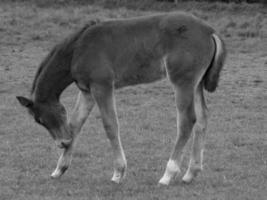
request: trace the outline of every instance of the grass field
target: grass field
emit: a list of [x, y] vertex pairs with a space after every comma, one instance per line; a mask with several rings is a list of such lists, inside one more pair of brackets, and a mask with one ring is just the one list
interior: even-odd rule
[[[259, 5], [235, 4], [215, 4], [183, 3], [176, 7], [161, 3], [145, 9], [139, 10], [132, 6], [125, 7], [121, 5], [117, 8], [98, 5], [76, 5], [39, 6], [26, 3], [2, 3], [0, 5], [0, 146], [0, 200], [44, 199], [49, 200], [87, 199], [91, 200], [122, 199], [145, 199], [228, 200], [265, 200], [267, 196], [267, 122], [267, 10]], [[218, 90], [212, 94], [207, 94], [208, 107], [210, 111], [204, 167], [203, 173], [190, 185], [182, 184], [180, 177], [169, 186], [158, 188], [157, 183], [163, 172], [176, 136], [176, 117], [174, 99], [170, 84], [165, 80], [152, 84], [126, 88], [116, 91], [118, 112], [121, 126], [122, 141], [128, 161], [128, 176], [121, 185], [115, 185], [109, 181], [113, 173], [110, 146], [103, 130], [97, 107], [92, 113], [83, 129], [76, 149], [71, 167], [65, 175], [58, 180], [51, 180], [49, 176], [55, 166], [58, 157], [56, 147], [45, 129], [37, 126], [15, 99], [16, 95], [28, 95], [38, 65], [52, 47], [56, 43], [91, 19], [124, 18], [177, 9], [189, 11], [206, 20], [224, 37], [229, 52]], [[72, 86], [63, 93], [62, 100], [69, 110], [73, 107], [78, 90]], [[185, 172], [188, 160], [188, 153], [186, 153], [181, 173]]]

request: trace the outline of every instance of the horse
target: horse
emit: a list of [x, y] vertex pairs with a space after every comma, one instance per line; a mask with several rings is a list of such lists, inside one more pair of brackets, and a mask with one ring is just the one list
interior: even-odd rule
[[[82, 127], [95, 104], [98, 106], [105, 131], [110, 142], [113, 154], [113, 164], [114, 170], [111, 180], [116, 183], [121, 183], [126, 174], [127, 163], [120, 137], [120, 131], [115, 101], [114, 90], [118, 88], [139, 84], [151, 83], [167, 77], [173, 86], [177, 111], [177, 135], [176, 142], [168, 161], [163, 175], [158, 183], [162, 185], [168, 185], [175, 176], [180, 173], [183, 150], [189, 138], [193, 132], [193, 143], [188, 168], [182, 180], [188, 183], [192, 181], [203, 168], [203, 156], [205, 145], [205, 133], [207, 125], [207, 108], [204, 95], [204, 89], [213, 93], [218, 86], [219, 76], [225, 61], [226, 51], [224, 42], [214, 29], [200, 19], [190, 14], [182, 12], [170, 12], [126, 19], [107, 20], [88, 24], [55, 46], [40, 65], [33, 82], [30, 97], [16, 96], [22, 106], [26, 107], [37, 123], [46, 128], [54, 140], [58, 148], [64, 149], [59, 158], [55, 169], [51, 175], [52, 178], [59, 178], [68, 168], [72, 159], [72, 154], [77, 138]], [[71, 83], [75, 83], [79, 90], [78, 97], [72, 113], [68, 118], [65, 108], [60, 102], [60, 95]]]

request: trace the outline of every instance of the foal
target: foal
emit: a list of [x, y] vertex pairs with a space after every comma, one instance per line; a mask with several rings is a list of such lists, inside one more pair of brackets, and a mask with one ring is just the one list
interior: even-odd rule
[[[17, 97], [20, 103], [27, 108], [36, 121], [48, 130], [58, 146], [64, 150], [58, 161], [56, 169], [51, 176], [55, 178], [60, 177], [70, 165], [75, 141], [84, 123], [95, 103], [98, 105], [105, 130], [110, 141], [114, 155], [114, 172], [111, 180], [117, 183], [121, 182], [126, 172], [126, 160], [120, 138], [118, 119], [115, 106], [114, 89], [130, 85], [153, 82], [167, 76], [172, 84], [175, 92], [177, 112], [177, 139], [169, 160], [164, 174], [158, 183], [166, 185], [180, 172], [181, 162], [184, 147], [193, 130], [194, 135], [193, 146], [188, 169], [183, 178], [184, 182], [190, 182], [202, 168], [205, 132], [207, 121], [207, 110], [203, 93], [203, 88], [210, 92], [215, 91], [223, 64], [226, 52], [223, 42], [213, 29], [197, 18], [185, 13], [178, 12], [121, 20], [114, 20], [89, 24], [54, 47], [50, 53], [41, 64], [34, 79], [30, 98]], [[80, 91], [73, 113], [68, 120], [65, 109], [59, 100], [61, 92], [74, 81]]]

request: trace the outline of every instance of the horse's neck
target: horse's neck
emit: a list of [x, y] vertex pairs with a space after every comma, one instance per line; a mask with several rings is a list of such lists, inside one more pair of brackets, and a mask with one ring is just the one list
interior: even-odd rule
[[35, 101], [45, 102], [50, 101], [58, 101], [60, 95], [65, 88], [73, 82], [70, 72], [70, 64], [71, 60], [69, 57], [65, 57], [61, 55], [53, 55], [55, 56], [51, 57], [49, 62], [48, 62], [43, 70], [39, 76], [37, 80], [36, 86], [33, 92], [33, 97]]

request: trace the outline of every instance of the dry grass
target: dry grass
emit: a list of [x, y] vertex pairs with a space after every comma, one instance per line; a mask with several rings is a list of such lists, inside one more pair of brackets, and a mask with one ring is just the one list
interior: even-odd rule
[[[104, 19], [137, 16], [161, 11], [137, 10], [129, 10], [123, 7], [108, 9], [93, 5], [81, 5], [40, 7], [26, 3], [0, 3], [0, 101], [0, 199], [47, 199], [102, 199], [188, 199], [265, 200], [267, 195], [267, 142], [266, 135], [267, 91], [266, 87], [267, 47], [267, 15], [263, 12], [258, 12], [256, 5], [235, 13], [232, 8], [219, 4], [213, 8], [208, 4], [203, 4], [200, 8], [184, 4], [180, 9], [184, 8], [207, 20], [225, 37], [229, 53], [227, 62], [223, 71], [219, 89], [216, 93], [207, 95], [210, 114], [204, 172], [191, 185], [185, 185], [178, 179], [167, 188], [157, 188], [156, 184], [163, 172], [175, 137], [175, 107], [171, 87], [166, 80], [153, 84], [127, 88], [117, 91], [117, 101], [123, 142], [128, 160], [129, 167], [127, 177], [123, 185], [113, 185], [109, 180], [112, 173], [112, 164], [109, 144], [103, 130], [97, 109], [94, 110], [84, 128], [70, 170], [60, 180], [51, 180], [48, 176], [55, 166], [57, 158], [56, 149], [47, 132], [33, 122], [15, 100], [15, 95], [24, 95], [28, 94], [37, 66], [54, 44], [90, 19]], [[77, 91], [73, 85], [62, 95], [63, 102], [70, 109], [73, 105]], [[186, 155], [182, 170], [184, 174], [188, 159]], [[161, 10], [169, 10], [168, 6]]]

